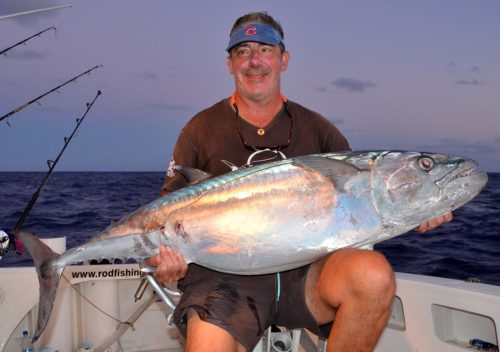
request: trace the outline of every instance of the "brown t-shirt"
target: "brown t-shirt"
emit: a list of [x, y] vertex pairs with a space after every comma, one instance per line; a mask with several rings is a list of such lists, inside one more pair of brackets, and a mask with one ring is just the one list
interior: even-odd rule
[[[267, 146], [287, 146], [281, 150], [282, 155], [269, 152], [258, 154], [251, 160], [252, 164], [269, 159], [271, 161], [303, 155], [351, 150], [347, 141], [335, 126], [319, 114], [291, 101], [287, 101], [283, 108], [268, 125], [264, 127], [265, 132], [262, 136], [257, 133], [258, 128], [237, 116], [235, 110], [230, 106], [229, 99], [225, 99], [202, 111], [194, 116], [182, 130], [177, 141], [162, 190], [164, 192], [172, 192], [187, 185], [185, 179], [178, 173], [172, 171], [175, 165], [186, 166], [202, 170], [215, 176], [229, 172], [232, 168], [247, 165], [249, 158], [253, 151], [248, 149], [245, 145], [258, 147]], [[241, 138], [238, 132], [238, 126], [241, 133]]]
[[[264, 127], [265, 132], [262, 136], [257, 133], [258, 128], [237, 117], [235, 110], [230, 106], [229, 99], [224, 99], [193, 117], [181, 132], [173, 152], [173, 156], [162, 191], [172, 192], [186, 185], [185, 179], [177, 172], [173, 172], [175, 164], [200, 169], [215, 176], [229, 172], [232, 168], [247, 165], [252, 151], [244, 146], [286, 146], [279, 151], [287, 158], [304, 155], [349, 150], [349, 145], [338, 129], [322, 116], [289, 100], [284, 107], [268, 125]], [[292, 327], [304, 326], [319, 334], [314, 319], [304, 303], [304, 282], [307, 269], [302, 267], [282, 274], [282, 292], [278, 307], [274, 312], [277, 294], [277, 274], [250, 276], [244, 276], [221, 273], [191, 263], [185, 278], [179, 281], [178, 287], [183, 293], [174, 314], [174, 321], [184, 335], [187, 327], [185, 313], [193, 307], [198, 313], [201, 319], [217, 325], [228, 331], [250, 352], [256, 345], [263, 330], [271, 324], [282, 324]], [[283, 157], [275, 153], [266, 152], [258, 154], [251, 160], [251, 164], [276, 156], [278, 160]], [[241, 138], [238, 132], [238, 123], [241, 134]]]

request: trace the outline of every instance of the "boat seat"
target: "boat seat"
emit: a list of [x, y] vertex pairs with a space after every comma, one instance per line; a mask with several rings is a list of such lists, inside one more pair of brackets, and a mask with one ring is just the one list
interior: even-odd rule
[[[326, 352], [326, 340], [318, 337], [313, 337], [304, 329], [296, 329], [280, 331], [271, 331], [273, 330], [270, 326], [264, 333], [256, 347], [254, 348], [253, 352], [298, 352], [301, 346], [303, 352]], [[176, 304], [175, 299], [182, 294], [177, 291], [173, 291], [160, 284], [156, 279], [154, 275], [155, 268], [149, 267], [142, 267], [141, 270], [145, 275], [147, 281], [158, 296], [170, 309], [175, 310]], [[169, 324], [174, 325], [172, 318], [172, 314], [169, 314], [167, 318]]]

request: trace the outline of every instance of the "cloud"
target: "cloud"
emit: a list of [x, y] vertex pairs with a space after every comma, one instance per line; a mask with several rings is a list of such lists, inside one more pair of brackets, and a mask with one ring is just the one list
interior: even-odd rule
[[476, 73], [480, 73], [481, 71], [481, 69], [477, 66], [474, 65], [473, 67], [472, 65], [471, 72]]
[[332, 82], [333, 85], [338, 88], [352, 92], [364, 92], [368, 88], [374, 88], [377, 86], [373, 83], [368, 81], [363, 81], [356, 79], [351, 78], [347, 78], [343, 77], [345, 78], [339, 78]]
[[21, 60], [38, 60], [46, 57], [47, 56], [37, 51], [30, 49], [25, 49], [16, 51], [14, 50], [6, 54], [4, 54], [7, 58]]
[[463, 79], [454, 82], [455, 85], [465, 85], [474, 86], [481, 85], [485, 85], [485, 82], [476, 80], [477, 79], [473, 79], [467, 80]]
[[448, 62], [445, 66], [449, 71], [454, 72], [458, 71], [459, 69], [458, 65], [456, 63], [452, 62]]
[[463, 66], [459, 65], [452, 61], [445, 64], [445, 68], [450, 72], [455, 73], [471, 73], [478, 74], [482, 72], [481, 68], [480, 67], [476, 65], [468, 66]]
[[154, 74], [156, 73], [148, 72], [141, 72], [136, 74], [133, 76], [147, 80], [156, 81], [160, 80], [159, 79], [158, 75]]

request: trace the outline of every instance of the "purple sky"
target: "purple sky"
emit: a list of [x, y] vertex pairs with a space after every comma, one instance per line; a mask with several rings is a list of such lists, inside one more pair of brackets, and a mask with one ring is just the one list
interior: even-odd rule
[[397, 149], [439, 152], [473, 158], [487, 171], [500, 173], [500, 28], [498, 21], [500, 2], [460, 0], [384, 1], [207, 1], [45, 0], [0, 0], [0, 16], [29, 9], [68, 4], [73, 7], [45, 13], [0, 20], [0, 50], [53, 25], [58, 32], [49, 31], [0, 57], [0, 116], [96, 65], [103, 67], [54, 93], [9, 118], [12, 127], [0, 122], [0, 171], [46, 171], [46, 159], [54, 159], [75, 125], [75, 118], [81, 116], [99, 88], [102, 93], [57, 167], [57, 171], [165, 171], [179, 129], [198, 111], [230, 95], [233, 90], [233, 81], [225, 66], [228, 33], [235, 19], [246, 12], [266, 10], [283, 24], [285, 32], [285, 43], [292, 56], [288, 70], [283, 77], [283, 92], [288, 98], [318, 111], [335, 123], [348, 138], [353, 149]]

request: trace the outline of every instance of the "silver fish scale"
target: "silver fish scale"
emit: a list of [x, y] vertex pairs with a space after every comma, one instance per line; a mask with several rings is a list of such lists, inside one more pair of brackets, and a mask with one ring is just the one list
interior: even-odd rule
[[[235, 178], [228, 182], [222, 183], [199, 196], [195, 192], [194, 201], [185, 198], [186, 205], [178, 208], [170, 213], [166, 220], [166, 229], [172, 229], [171, 223], [182, 224], [183, 236], [172, 235], [176, 247], [191, 254], [190, 258], [195, 262], [221, 271], [235, 273], [258, 274], [272, 270], [285, 270], [309, 262], [313, 258], [319, 258], [332, 250], [331, 234], [351, 231], [350, 239], [360, 232], [354, 228], [362, 228], [366, 222], [346, 214], [342, 207], [337, 207], [340, 194], [335, 189], [333, 183], [319, 172], [289, 164], [283, 164], [277, 167]], [[363, 199], [357, 198], [359, 206], [363, 205], [365, 215], [369, 209], [374, 213], [368, 192]]]
[[309, 263], [339, 248], [370, 246], [383, 240], [406, 232], [423, 221], [448, 212], [465, 203], [478, 194], [487, 182], [487, 174], [475, 171], [477, 165], [474, 161], [438, 154], [395, 151], [369, 151], [361, 152], [332, 153], [294, 158], [240, 170], [187, 187], [142, 207], [79, 247], [73, 248], [58, 256], [34, 236], [20, 230], [18, 234], [34, 259], [40, 279], [40, 303], [35, 340], [39, 337], [48, 321], [62, 271], [66, 265], [96, 258], [143, 258], [156, 254], [161, 242], [177, 248], [189, 262], [195, 262], [215, 270], [244, 275], [263, 274], [286, 270]]

